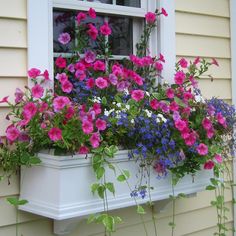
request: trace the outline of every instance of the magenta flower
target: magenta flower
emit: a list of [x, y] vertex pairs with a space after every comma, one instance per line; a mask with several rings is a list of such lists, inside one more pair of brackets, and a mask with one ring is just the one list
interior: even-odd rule
[[175, 75], [174, 79], [176, 84], [181, 85], [182, 85], [186, 77], [185, 73], [182, 71], [178, 71]]
[[71, 93], [71, 92], [73, 88], [73, 87], [72, 83], [68, 80], [67, 80], [61, 84], [62, 91], [66, 93]]
[[161, 8], [161, 12], [164, 16], [168, 16], [168, 14], [164, 8]]
[[68, 108], [65, 115], [65, 118], [69, 120], [70, 119], [74, 116], [75, 112], [74, 108], [72, 106]]
[[22, 90], [18, 88], [16, 88], [15, 92], [14, 96], [15, 94], [15, 103], [18, 103], [22, 101], [23, 99], [24, 94]]
[[193, 146], [195, 144], [196, 140], [196, 135], [193, 133], [191, 133], [187, 135], [188, 136], [184, 138], [186, 139], [184, 139], [187, 146]]
[[82, 123], [82, 129], [85, 134], [89, 134], [93, 132], [94, 129], [93, 124], [93, 123], [87, 120], [84, 120]]
[[92, 23], [88, 24], [89, 29], [88, 29], [87, 33], [93, 40], [97, 40], [96, 39], [98, 35], [98, 31], [96, 27], [92, 24], [90, 24]]
[[216, 116], [218, 123], [224, 126], [226, 126], [226, 120], [224, 116], [220, 113], [220, 112], [216, 114]]
[[200, 61], [200, 57], [196, 57], [193, 63], [195, 65], [197, 65]]
[[204, 169], [209, 170], [213, 169], [213, 168], [215, 164], [214, 162], [210, 160], [211, 161], [207, 161], [204, 165]]
[[159, 62], [156, 62], [155, 65], [156, 70], [160, 72], [163, 70], [163, 64]]
[[171, 99], [175, 97], [174, 96], [175, 94], [173, 89], [172, 88], [168, 88], [166, 91], [166, 96]]
[[31, 68], [33, 69], [28, 70], [28, 75], [30, 78], [34, 78], [34, 79], [40, 75], [41, 73], [41, 71], [40, 70], [36, 68]]
[[89, 17], [94, 18], [96, 18], [96, 11], [92, 8], [91, 7], [88, 11], [88, 13]]
[[144, 97], [144, 91], [142, 90], [133, 90], [131, 93], [131, 95], [132, 99], [133, 99], [137, 102], [141, 101]]
[[69, 33], [61, 33], [58, 38], [58, 40], [61, 44], [65, 45], [69, 43], [71, 41], [71, 37]]
[[47, 127], [46, 123], [41, 123], [40, 127], [43, 129], [45, 129]]
[[60, 83], [63, 83], [67, 81], [68, 79], [68, 75], [67, 77], [66, 73], [60, 73], [62, 74], [57, 73], [56, 75], [56, 79], [60, 81]]
[[99, 131], [104, 131], [106, 129], [107, 125], [106, 121], [99, 118], [99, 119], [96, 120], [96, 126]]
[[183, 68], [187, 68], [188, 67], [188, 63], [186, 59], [182, 58], [181, 58], [179, 62], [180, 66]]
[[187, 129], [187, 125], [186, 122], [180, 119], [179, 119], [175, 121], [175, 126], [179, 131], [183, 131], [186, 127]]
[[78, 25], [80, 24], [82, 20], [86, 19], [86, 17], [87, 17], [85, 13], [81, 12], [79, 12], [76, 17], [76, 18]]
[[49, 80], [50, 80], [49, 75], [48, 69], [47, 71], [46, 69], [43, 73], [43, 76], [46, 81]]
[[89, 78], [86, 82], [86, 86], [90, 89], [94, 87], [95, 83], [95, 80], [93, 78]]
[[210, 130], [212, 127], [212, 123], [208, 118], [204, 118], [202, 121], [202, 125], [205, 130]]
[[44, 91], [43, 87], [38, 84], [36, 84], [36, 85], [32, 87], [32, 96], [35, 98], [41, 98], [43, 96], [44, 92]]
[[51, 128], [48, 133], [49, 138], [53, 141], [56, 142], [54, 141], [58, 141], [62, 139], [62, 133], [61, 129], [60, 129], [56, 127], [52, 128]]
[[96, 54], [90, 50], [86, 51], [84, 60], [85, 60], [86, 63], [93, 63], [94, 62], [96, 58]]
[[208, 149], [207, 145], [203, 144], [205, 143], [200, 143], [197, 148], [197, 151], [199, 155], [203, 156], [208, 154]]
[[212, 60], [211, 64], [214, 65], [215, 65], [219, 67], [219, 65], [216, 59], [214, 58], [212, 58]]
[[24, 105], [23, 110], [23, 116], [25, 120], [29, 120], [37, 113], [37, 109], [36, 105], [32, 102], [28, 102], [28, 103]]
[[150, 101], [150, 105], [153, 110], [157, 110], [160, 106], [160, 105], [157, 99], [153, 99]]
[[169, 106], [169, 109], [172, 111], [178, 111], [179, 109], [179, 105], [174, 101], [172, 101]]
[[163, 62], [164, 63], [165, 63], [165, 59], [163, 54], [160, 53], [159, 58], [159, 60]]
[[95, 62], [93, 66], [94, 70], [97, 71], [105, 71], [106, 67], [105, 63], [99, 60]]
[[112, 74], [109, 75], [109, 80], [112, 85], [117, 85], [118, 79], [116, 75]]
[[104, 89], [108, 87], [108, 83], [107, 80], [101, 77], [98, 77], [95, 81], [96, 86], [101, 89]]
[[4, 97], [1, 101], [0, 99], [0, 103], [8, 103], [8, 100], [9, 96]]
[[56, 59], [55, 64], [58, 68], [66, 68], [66, 59], [64, 59], [64, 58], [60, 56]]
[[100, 144], [100, 140], [101, 141], [99, 133], [93, 133], [91, 137], [90, 138], [90, 142], [93, 148], [98, 148]]
[[39, 110], [39, 112], [43, 112], [47, 110], [48, 108], [48, 104], [46, 102], [42, 102], [40, 105]]
[[68, 97], [63, 96], [60, 96], [56, 97], [53, 101], [53, 103], [54, 111], [57, 112], [61, 110], [65, 107], [70, 104], [70, 101]]
[[101, 114], [102, 110], [101, 109], [101, 104], [97, 103], [94, 103], [93, 106], [93, 110], [97, 116], [98, 115]]
[[214, 156], [215, 160], [219, 163], [222, 163], [223, 161], [223, 159], [221, 155], [217, 154]]
[[88, 154], [89, 152], [89, 148], [85, 146], [81, 146], [79, 149], [78, 153], [81, 154]]
[[108, 22], [104, 22], [104, 24], [100, 27], [100, 31], [102, 35], [107, 36], [111, 34], [112, 32], [111, 28], [109, 27]]
[[213, 128], [214, 127], [210, 128], [211, 129], [207, 130], [207, 137], [210, 139], [214, 136], [215, 132]]
[[156, 14], [152, 12], [147, 12], [145, 16], [146, 21], [148, 24], [152, 24], [155, 23], [156, 19]]
[[6, 136], [8, 140], [12, 142], [16, 140], [20, 135], [20, 131], [13, 125], [12, 125], [8, 127], [6, 131]]

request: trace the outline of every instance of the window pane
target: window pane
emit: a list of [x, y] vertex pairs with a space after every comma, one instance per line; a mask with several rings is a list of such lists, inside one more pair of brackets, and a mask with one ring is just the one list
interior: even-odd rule
[[141, 6], [140, 0], [116, 0], [116, 4], [119, 5], [132, 7], [136, 7], [140, 8]]
[[132, 19], [127, 17], [110, 17], [109, 20], [110, 25], [112, 29], [112, 34], [109, 39], [109, 41], [113, 55], [128, 55], [132, 53], [133, 49], [133, 34]]
[[[75, 41], [74, 39], [75, 35], [75, 14], [73, 11], [57, 10], [54, 9], [53, 14], [53, 42], [54, 52], [72, 52], [73, 47], [74, 49]], [[69, 33], [71, 37], [70, 43], [69, 43], [65, 45], [61, 44], [58, 40], [59, 36], [63, 33]]]
[[112, 0], [86, 0], [89, 2], [101, 3], [112, 4]]

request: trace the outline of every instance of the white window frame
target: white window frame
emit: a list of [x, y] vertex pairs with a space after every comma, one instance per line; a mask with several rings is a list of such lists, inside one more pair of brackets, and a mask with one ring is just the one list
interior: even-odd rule
[[[150, 44], [150, 49], [151, 55], [155, 55], [161, 53], [165, 56], [166, 61], [162, 75], [166, 80], [173, 81], [176, 56], [175, 45], [175, 5], [173, 0], [167, 0], [163, 1], [159, 0], [148, 1], [148, 4], [144, 3], [148, 0], [141, 0], [141, 8], [120, 6], [116, 6], [108, 4], [95, 3], [73, 0], [42, 0], [38, 1], [32, 0], [28, 0], [28, 43], [28, 69], [36, 67], [43, 71], [43, 70], [47, 69], [52, 80], [52, 81], [48, 86], [53, 89], [53, 22], [52, 7], [74, 9], [87, 10], [91, 7], [95, 8], [97, 11], [106, 13], [109, 9], [109, 14], [119, 15], [119, 11], [124, 15], [139, 17], [144, 17], [147, 11], [152, 11], [157, 8], [165, 8], [168, 13], [168, 17], [161, 16], [158, 29], [153, 32]], [[145, 4], [147, 8], [145, 8]]]

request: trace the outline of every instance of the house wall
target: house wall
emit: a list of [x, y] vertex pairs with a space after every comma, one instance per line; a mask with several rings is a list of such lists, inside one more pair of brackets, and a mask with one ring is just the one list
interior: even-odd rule
[[[177, 58], [186, 57], [190, 59], [199, 56], [210, 58], [214, 57], [218, 60], [220, 67], [213, 67], [210, 72], [214, 79], [213, 83], [209, 77], [203, 77], [199, 83], [206, 97], [217, 96], [230, 102], [232, 97], [231, 90], [230, 53], [230, 33], [229, 0], [176, 0], [176, 50]], [[27, 17], [26, 10], [27, 0], [0, 0], [0, 30], [1, 34], [0, 41], [0, 98], [9, 95], [13, 96], [15, 87], [23, 88], [27, 83], [26, 75], [27, 61]], [[19, 180], [17, 176], [11, 177], [11, 183], [9, 186], [7, 181], [0, 182], [0, 236], [11, 236], [16, 235], [17, 226], [15, 225], [18, 221], [18, 227], [19, 235], [28, 236], [52, 236], [53, 224], [51, 220], [33, 215], [21, 212], [17, 216], [16, 211], [13, 207], [6, 203], [6, 196], [16, 196], [19, 192]], [[202, 192], [194, 196], [181, 200], [177, 200], [176, 219], [176, 225], [175, 236], [207, 236], [214, 234], [216, 222], [216, 212], [210, 205], [210, 201], [214, 198], [214, 194], [210, 192]], [[113, 213], [122, 216], [124, 222], [119, 227], [115, 236], [125, 235], [134, 236], [143, 236], [144, 232], [139, 216], [135, 213], [135, 209], [131, 207], [126, 209], [118, 210]], [[157, 222], [159, 234], [165, 236], [170, 235], [171, 230], [167, 223], [171, 221], [171, 204], [166, 201], [161, 201], [156, 203], [156, 209], [158, 217]], [[85, 221], [81, 221], [78, 226], [77, 230], [69, 236], [73, 236], [104, 235], [103, 230], [100, 226], [94, 225], [87, 225]], [[7, 122], [2, 121], [7, 112], [8, 108], [0, 104], [0, 113], [1, 125], [0, 130], [2, 135]], [[151, 235], [154, 235], [151, 220], [151, 214], [147, 213], [144, 218]], [[227, 191], [226, 196], [227, 205], [231, 207], [231, 195]], [[232, 226], [232, 216], [229, 212], [228, 226]], [[233, 235], [230, 231], [227, 235]]]

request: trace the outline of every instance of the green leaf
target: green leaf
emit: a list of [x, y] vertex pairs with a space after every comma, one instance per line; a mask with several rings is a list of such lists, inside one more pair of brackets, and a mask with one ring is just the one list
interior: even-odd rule
[[109, 163], [108, 165], [109, 169], [113, 170], [114, 172], [114, 174], [116, 174], [116, 170], [114, 166], [115, 165], [113, 165]]
[[98, 194], [100, 198], [104, 199], [104, 197], [105, 187], [102, 185], [100, 185], [97, 190]]
[[109, 182], [105, 184], [105, 187], [112, 193], [113, 193], [114, 196], [115, 192], [114, 184], [110, 182]]
[[186, 198], [186, 194], [183, 193], [179, 193], [177, 197], [180, 198]]
[[130, 178], [130, 172], [127, 170], [123, 170], [123, 172], [127, 179]]
[[139, 205], [137, 207], [137, 213], [140, 214], [146, 214], [146, 213], [143, 207]]
[[122, 219], [120, 217], [116, 216], [114, 216], [115, 223], [121, 223], [122, 221]]
[[96, 176], [98, 180], [102, 178], [104, 175], [105, 171], [104, 167], [99, 167], [96, 171]]
[[206, 190], [215, 190], [217, 188], [215, 186], [209, 185], [206, 187]]
[[106, 97], [103, 97], [101, 101], [103, 105], [107, 105], [107, 101]]
[[111, 148], [110, 149], [113, 154], [114, 154], [119, 150], [117, 146], [113, 145], [109, 147]]
[[23, 199], [21, 200], [20, 200], [16, 198], [7, 198], [7, 200], [11, 205], [15, 206], [15, 207], [20, 205], [24, 205], [28, 203], [28, 201]]
[[212, 185], [217, 186], [219, 181], [217, 179], [211, 178], [210, 180], [212, 184]]
[[87, 220], [88, 225], [89, 224], [95, 221], [96, 219], [96, 217], [93, 213], [92, 216], [91, 214]]
[[186, 107], [186, 104], [184, 103], [183, 102], [180, 98], [176, 97], [174, 99], [175, 101], [179, 106]]
[[41, 163], [41, 160], [40, 159], [36, 157], [32, 157], [31, 159], [30, 157], [29, 163], [33, 165], [35, 165]]
[[113, 217], [111, 216], [106, 215], [108, 216], [104, 217], [103, 222], [102, 220], [103, 224], [108, 231], [109, 232], [114, 232], [115, 226], [115, 221]]
[[115, 95], [115, 97], [114, 98], [117, 103], [122, 103], [122, 100], [119, 95]]
[[92, 183], [91, 190], [94, 195], [100, 185], [98, 183], [94, 183], [93, 185]]
[[126, 181], [126, 176], [122, 174], [118, 176], [117, 179], [119, 182], [122, 182]]
[[170, 223], [168, 225], [173, 228], [177, 227], [176, 226], [176, 224], [172, 222], [168, 222]]

